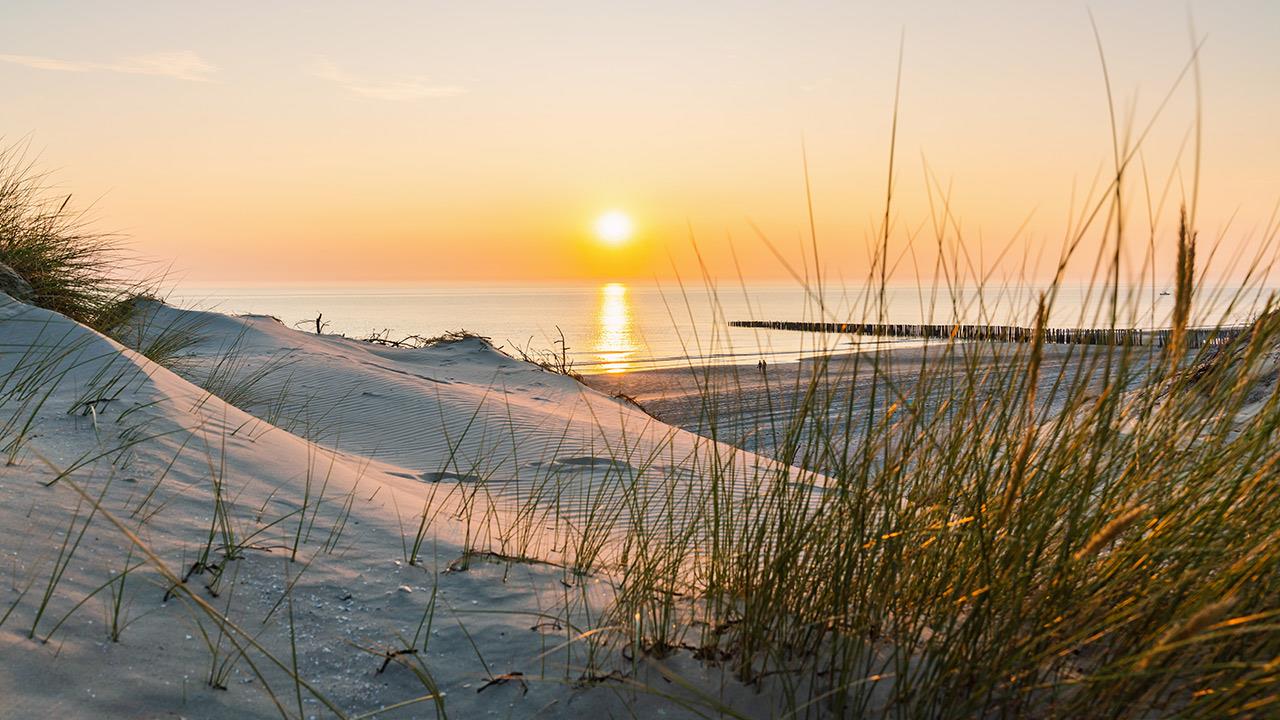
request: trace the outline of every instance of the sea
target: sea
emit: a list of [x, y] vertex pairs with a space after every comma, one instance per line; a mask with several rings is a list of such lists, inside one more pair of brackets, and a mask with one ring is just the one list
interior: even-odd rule
[[[731, 327], [734, 320], [1032, 325], [1044, 287], [1032, 285], [983, 289], [898, 285], [886, 287], [807, 286], [794, 282], [742, 283], [688, 286], [675, 283], [602, 282], [523, 284], [280, 284], [184, 283], [171, 290], [167, 302], [187, 308], [273, 316], [287, 325], [314, 332], [318, 318], [322, 332], [363, 339], [374, 335], [394, 341], [433, 337], [460, 329], [483, 336], [512, 354], [525, 354], [567, 364], [581, 373], [614, 373], [675, 366], [793, 361], [817, 353], [863, 350], [877, 342], [903, 346], [921, 341]], [[1111, 326], [1141, 328], [1167, 327], [1174, 302], [1167, 290], [1151, 287], [1122, 287], [1113, 311], [1112, 293], [1086, 285], [1062, 285], [1052, 304], [1049, 326], [1068, 328]], [[1243, 322], [1257, 314], [1270, 290], [1221, 287], [1199, 291], [1193, 320], [1202, 325]]]

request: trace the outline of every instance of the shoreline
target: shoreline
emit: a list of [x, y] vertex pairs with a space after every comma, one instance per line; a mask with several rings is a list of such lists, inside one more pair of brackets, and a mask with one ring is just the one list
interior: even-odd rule
[[[785, 363], [768, 364], [764, 370], [749, 365], [723, 364], [640, 370], [623, 373], [586, 375], [581, 379], [588, 387], [610, 395], [627, 397], [657, 420], [787, 463], [796, 459], [782, 457], [797, 428], [793, 426], [811, 392], [818, 399], [816, 411], [812, 403], [803, 413], [801, 432], [848, 425], [849, 418], [862, 419], [872, 410], [869, 397], [874, 349], [828, 354]], [[874, 373], [881, 385], [890, 384], [899, 399], [913, 399], [919, 391], [917, 384], [922, 373], [927, 373], [933, 383], [948, 375], [956, 378], [975, 369], [997, 376], [1012, 364], [1017, 353], [1030, 347], [1023, 343], [960, 342], [948, 349], [946, 341], [887, 348], [881, 350]], [[1068, 386], [1077, 378], [1083, 358], [1118, 349], [1109, 346], [1045, 345], [1041, 375], [1037, 389], [1037, 408], [1052, 411], [1063, 403], [1065, 391], [1056, 385]], [[926, 412], [938, 411], [947, 398], [936, 390], [924, 390], [921, 407]], [[856, 443], [858, 431], [843, 439]], [[1131, 348], [1139, 355], [1152, 348]], [[830, 468], [808, 467], [820, 473]], [[849, 426], [863, 427], [860, 421]]]

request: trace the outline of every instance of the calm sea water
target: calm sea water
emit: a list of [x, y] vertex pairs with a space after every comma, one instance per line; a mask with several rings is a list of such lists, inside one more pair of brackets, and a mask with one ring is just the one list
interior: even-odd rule
[[[170, 302], [184, 307], [276, 316], [287, 324], [310, 330], [320, 313], [328, 331], [358, 338], [381, 332], [395, 339], [410, 335], [431, 336], [462, 328], [482, 335], [505, 347], [566, 354], [582, 372], [612, 372], [710, 362], [753, 364], [762, 358], [772, 362], [793, 360], [816, 351], [852, 349], [857, 341], [844, 336], [729, 328], [728, 320], [783, 320], [876, 321], [880, 313], [876, 299], [861, 289], [827, 289], [822, 300], [794, 284], [763, 284], [687, 288], [675, 285], [605, 283], [589, 285], [531, 285], [509, 286], [453, 285], [298, 285], [278, 286], [182, 285], [170, 295]], [[946, 289], [899, 286], [887, 290], [883, 309], [886, 323], [942, 323], [954, 321], [999, 324], [1031, 324], [1039, 287], [1006, 288], [1000, 291], [948, 293]], [[1105, 325], [1097, 292], [1082, 286], [1062, 288], [1050, 324], [1061, 328]], [[1173, 299], [1150, 289], [1126, 291], [1122, 323], [1133, 328], [1166, 325]], [[1208, 323], [1226, 315], [1241, 320], [1253, 313], [1255, 291], [1244, 304], [1228, 312], [1223, 298], [1238, 294], [1229, 289], [1206, 293], [1198, 316]]]

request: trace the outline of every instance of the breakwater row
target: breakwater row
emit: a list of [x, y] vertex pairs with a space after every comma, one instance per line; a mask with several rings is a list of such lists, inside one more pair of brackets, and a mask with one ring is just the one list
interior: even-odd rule
[[[895, 324], [786, 321], [729, 321], [731, 327], [823, 333], [834, 333], [875, 337], [930, 338], [1008, 342], [1031, 342], [1037, 330], [1033, 327], [966, 324]], [[1171, 329], [1091, 328], [1046, 328], [1042, 331], [1045, 343], [1126, 346], [1164, 346], [1168, 343], [1172, 333]], [[1187, 330], [1187, 345], [1192, 348], [1211, 343], [1226, 342], [1248, 328], [1247, 324], [1209, 328], [1192, 328]]]

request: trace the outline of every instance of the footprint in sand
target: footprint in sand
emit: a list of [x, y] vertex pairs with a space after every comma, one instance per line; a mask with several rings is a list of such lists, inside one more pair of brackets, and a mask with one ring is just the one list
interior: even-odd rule
[[471, 474], [463, 474], [448, 472], [424, 472], [420, 473], [388, 472], [387, 474], [397, 477], [425, 482], [436, 483], [444, 481], [459, 481], [473, 483], [481, 482], [481, 477]]
[[620, 472], [636, 472], [635, 468], [626, 462], [606, 457], [591, 456], [577, 456], [558, 458], [551, 463], [557, 470], [566, 471], [591, 470], [614, 470]]

